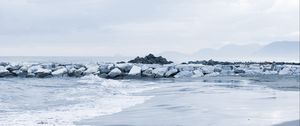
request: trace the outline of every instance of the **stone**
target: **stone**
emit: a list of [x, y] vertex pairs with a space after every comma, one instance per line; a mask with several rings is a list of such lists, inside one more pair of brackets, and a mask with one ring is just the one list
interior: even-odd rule
[[212, 72], [214, 73], [206, 74], [205, 77], [212, 77], [219, 76], [221, 74], [218, 72]]
[[63, 67], [60, 68], [52, 72], [52, 75], [55, 76], [63, 76], [67, 74], [68, 72], [67, 68]]
[[176, 65], [175, 68], [176, 68], [180, 71], [193, 71], [195, 69], [194, 66], [186, 64], [182, 64], [180, 65]]
[[201, 68], [204, 75], [205, 74], [209, 74], [214, 72], [215, 67], [207, 65], [208, 66], [205, 66]]
[[133, 66], [128, 74], [128, 75], [133, 76], [141, 76], [141, 67], [135, 66]]
[[154, 76], [153, 72], [152, 74], [153, 68], [149, 68], [147, 69], [142, 72], [142, 76], [149, 77], [154, 77]]
[[5, 77], [11, 75], [13, 74], [9, 72], [4, 66], [0, 66], [0, 77]]
[[108, 74], [108, 77], [114, 78], [118, 76], [122, 75], [122, 71], [118, 68], [116, 68], [112, 69]]
[[291, 75], [292, 73], [292, 72], [290, 68], [291, 67], [284, 67], [283, 69], [279, 71], [279, 75]]
[[176, 78], [192, 77], [193, 76], [193, 72], [191, 71], [181, 71], [174, 76]]
[[101, 74], [103, 73], [108, 74], [111, 70], [107, 67], [110, 65], [106, 64], [100, 64], [100, 65], [99, 69]]
[[178, 69], [174, 68], [170, 68], [165, 74], [165, 77], [172, 77], [178, 73]]
[[125, 73], [127, 73], [132, 69], [133, 65], [129, 63], [123, 63], [119, 64], [117, 64], [114, 66], [118, 68]]
[[242, 74], [246, 73], [244, 69], [235, 69], [234, 72], [236, 74]]
[[152, 71], [152, 73], [153, 73], [155, 78], [157, 78], [164, 77], [165, 73], [169, 70], [168, 69], [167, 67], [159, 67], [161, 68], [157, 68]]
[[34, 72], [37, 77], [42, 78], [46, 77], [50, 75], [51, 75], [51, 73], [52, 71], [48, 69], [42, 68], [38, 68], [40, 69], [36, 69], [38, 70]]
[[150, 54], [144, 57], [137, 57], [134, 59], [127, 62], [132, 63], [148, 64], [169, 64], [174, 62], [170, 61], [167, 61], [167, 59], [160, 56], [158, 57], [156, 57], [152, 54]]
[[94, 74], [99, 74], [100, 73], [99, 70], [99, 65], [95, 64], [90, 64], [86, 65], [86, 67], [87, 68], [84, 72], [85, 75]]
[[199, 77], [203, 77], [204, 75], [202, 71], [203, 70], [201, 70], [197, 69], [199, 70], [194, 70], [193, 73], [195, 75], [191, 76], [195, 78]]

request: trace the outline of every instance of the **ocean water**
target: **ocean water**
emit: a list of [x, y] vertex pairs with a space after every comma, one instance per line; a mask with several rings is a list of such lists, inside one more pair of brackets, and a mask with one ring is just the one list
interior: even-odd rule
[[[98, 126], [222, 126], [226, 125], [231, 126], [271, 126], [290, 121], [299, 120], [299, 76], [288, 77], [278, 76], [238, 77], [222, 77], [174, 79], [156, 79], [136, 80], [132, 79], [118, 80], [105, 79], [92, 75], [79, 78], [64, 77], [60, 78], [0, 78], [0, 126]], [[34, 57], [2, 57], [0, 61], [21, 62], [69, 62], [78, 63], [99, 62], [106, 61], [101, 59], [75, 58], [66, 59], [62, 57], [55, 58], [51, 57], [38, 58]]]
[[[257, 78], [237, 78], [225, 77], [221, 78], [183, 79], [132, 80], [112, 80], [100, 78], [98, 76], [91, 75], [80, 78], [46, 78], [42, 79], [34, 78], [0, 78], [0, 125], [11, 126], [70, 126], [74, 125], [97, 126], [151, 126], [155, 125], [162, 126], [183, 126], [206, 125], [220, 126], [224, 125], [237, 126], [264, 126], [273, 125], [288, 121], [299, 120], [299, 81], [295, 78], [279, 79], [271, 81], [264, 80], [263, 82], [258, 81]], [[278, 86], [272, 87], [270, 83]], [[289, 85], [283, 85], [289, 81]]]

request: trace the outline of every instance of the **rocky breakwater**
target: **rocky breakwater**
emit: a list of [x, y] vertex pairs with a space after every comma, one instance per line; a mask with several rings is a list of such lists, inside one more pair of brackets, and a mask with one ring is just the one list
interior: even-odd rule
[[92, 74], [97, 75], [104, 78], [141, 78], [145, 77], [150, 78], [172, 78], [203, 77], [220, 76], [243, 75], [254, 75], [252, 76], [261, 75], [293, 75], [300, 76], [300, 64], [278, 64], [274, 63], [264, 64], [255, 63], [251, 64], [244, 63], [232, 64], [197, 64], [193, 63], [181, 64], [175, 64], [168, 61], [161, 57], [156, 57], [152, 55], [149, 55], [144, 58], [136, 58], [136, 60], [129, 61], [129, 63], [104, 63], [82, 64], [71, 64], [49, 63], [14, 63], [0, 62], [0, 77], [36, 77], [40, 78], [49, 77], [79, 77]]

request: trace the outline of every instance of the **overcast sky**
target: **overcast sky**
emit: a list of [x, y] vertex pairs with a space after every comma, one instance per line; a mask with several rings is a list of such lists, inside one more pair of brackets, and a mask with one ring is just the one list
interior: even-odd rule
[[43, 55], [47, 56], [54, 55], [74, 56], [78, 55], [83, 56], [139, 55], [151, 52], [175, 51], [187, 53], [191, 53], [203, 48], [217, 48], [228, 43], [241, 44], [265, 44], [273, 41], [284, 40], [299, 40], [299, 0], [0, 0], [0, 55]]

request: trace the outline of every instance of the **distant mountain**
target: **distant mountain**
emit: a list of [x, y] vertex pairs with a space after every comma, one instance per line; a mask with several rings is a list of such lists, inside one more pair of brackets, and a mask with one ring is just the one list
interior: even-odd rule
[[299, 56], [299, 51], [300, 45], [299, 41], [277, 41], [279, 42], [274, 42], [269, 44], [258, 50], [255, 54], [263, 56]]
[[176, 52], [167, 52], [161, 53], [158, 55], [161, 55], [171, 60], [176, 61], [180, 61], [180, 62], [192, 60], [207, 60], [212, 59], [216, 60], [237, 61], [286, 61], [299, 62], [299, 51], [300, 45], [299, 41], [275, 41], [277, 42], [272, 42], [266, 45], [251, 44], [245, 45], [228, 44], [218, 49], [205, 48], [198, 51], [193, 54], [187, 54]]
[[207, 49], [202, 49], [196, 52], [194, 55], [201, 57], [205, 57], [209, 58], [210, 57], [214, 58], [219, 57], [231, 57], [244, 56], [248, 56], [252, 54], [263, 46], [257, 44], [241, 45], [229, 44], [217, 49], [213, 49], [205, 48]]

